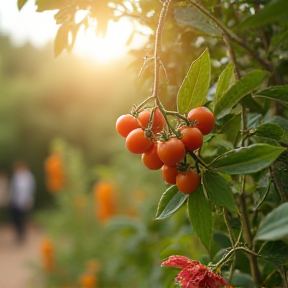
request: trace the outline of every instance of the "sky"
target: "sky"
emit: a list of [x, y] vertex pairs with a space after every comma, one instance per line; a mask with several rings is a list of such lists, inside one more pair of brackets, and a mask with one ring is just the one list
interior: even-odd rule
[[[36, 12], [35, 0], [29, 0], [19, 12], [17, 6], [17, 0], [0, 0], [0, 33], [9, 36], [13, 44], [19, 46], [29, 42], [36, 47], [40, 48], [44, 46], [49, 42], [54, 41], [59, 26], [55, 22], [54, 17], [55, 11]], [[132, 43], [128, 48], [126, 44], [134, 28], [133, 24], [128, 19], [122, 19], [116, 23], [109, 23], [108, 30], [105, 39], [96, 38], [93, 28], [85, 32], [84, 26], [80, 28], [73, 50], [78, 56], [89, 57], [101, 61], [107, 61], [124, 56], [131, 47], [136, 48], [144, 44], [147, 38], [139, 35], [134, 36]], [[151, 33], [144, 29], [142, 33]]]
[[40, 13], [36, 11], [35, 1], [29, 0], [25, 5], [19, 13], [17, 6], [17, 0], [0, 0], [0, 33], [11, 36], [11, 41], [16, 45], [21, 45], [28, 41], [32, 44], [37, 47], [43, 47], [48, 41], [52, 41], [54, 38], [58, 27], [55, 22], [53, 16], [56, 11], [48, 11]]

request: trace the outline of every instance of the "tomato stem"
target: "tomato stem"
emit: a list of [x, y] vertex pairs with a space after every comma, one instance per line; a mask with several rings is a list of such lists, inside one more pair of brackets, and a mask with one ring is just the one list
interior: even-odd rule
[[196, 163], [196, 167], [198, 164], [199, 163], [200, 164], [207, 169], [209, 167], [203, 162], [201, 161], [203, 160], [201, 160], [196, 156], [194, 152], [188, 151], [189, 155], [191, 155], [195, 161]]
[[135, 109], [133, 109], [132, 114], [133, 112], [137, 112], [145, 105], [147, 105], [145, 104], [151, 100], [152, 99], [156, 97], [152, 95], [153, 96], [150, 96], [147, 98], [142, 102], [138, 105], [137, 105]]
[[156, 108], [157, 107], [154, 107], [151, 112], [148, 125], [147, 128], [150, 129], [152, 128], [154, 115]]
[[180, 119], [184, 120], [187, 125], [190, 125], [190, 123], [188, 119], [183, 115], [178, 112], [174, 111], [169, 111], [165, 110], [165, 113], [168, 115], [170, 115], [178, 117]]

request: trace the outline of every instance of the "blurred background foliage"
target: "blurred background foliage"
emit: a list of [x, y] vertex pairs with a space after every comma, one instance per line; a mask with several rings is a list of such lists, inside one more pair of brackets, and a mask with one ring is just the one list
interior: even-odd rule
[[[174, 275], [169, 271], [154, 268], [160, 265], [161, 258], [166, 257], [175, 252], [182, 253], [194, 258], [201, 258], [205, 252], [197, 238], [191, 238], [193, 234], [184, 208], [174, 217], [165, 222], [154, 220], [157, 204], [162, 191], [165, 187], [159, 173], [154, 173], [143, 168], [142, 162], [136, 161], [130, 156], [117, 155], [109, 165], [100, 165], [90, 171], [84, 164], [83, 152], [58, 138], [58, 152], [59, 148], [66, 180], [61, 188], [53, 192], [55, 199], [54, 206], [36, 213], [35, 218], [46, 230], [47, 237], [42, 244], [43, 263], [35, 263], [35, 268], [40, 279], [44, 279], [45, 287], [123, 287], [132, 286], [136, 287], [158, 287], [163, 284], [170, 285], [174, 282]], [[131, 163], [125, 169], [121, 169], [124, 161]], [[93, 270], [89, 269], [92, 264], [98, 268]], [[47, 240], [50, 247], [47, 254]]]
[[132, 83], [139, 80], [127, 68], [132, 59], [128, 57], [108, 64], [93, 62], [70, 55], [64, 55], [58, 59], [54, 60], [52, 45], [46, 47], [40, 50], [35, 48], [28, 43], [21, 47], [13, 47], [7, 36], [0, 36], [1, 74], [0, 96], [1, 100], [0, 112], [1, 116], [0, 149], [5, 152], [0, 155], [1, 169], [10, 173], [12, 162], [20, 157], [27, 160], [36, 176], [38, 189], [36, 206], [40, 208], [47, 203], [49, 196], [43, 180], [44, 176], [43, 162], [49, 152], [51, 140], [60, 136], [83, 151], [87, 165], [108, 164], [116, 155], [125, 153], [125, 145], [115, 132], [115, 123], [119, 114], [129, 113], [133, 102], [141, 101], [144, 96]]

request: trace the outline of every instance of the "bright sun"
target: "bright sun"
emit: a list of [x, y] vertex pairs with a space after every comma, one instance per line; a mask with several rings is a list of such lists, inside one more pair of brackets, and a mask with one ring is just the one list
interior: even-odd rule
[[133, 24], [127, 20], [122, 19], [117, 22], [109, 21], [107, 32], [105, 36], [106, 37], [96, 36], [94, 29], [90, 28], [85, 32], [83, 28], [78, 33], [76, 42], [73, 50], [79, 56], [92, 58], [98, 61], [105, 62], [124, 56], [128, 50], [127, 42], [132, 33], [134, 29]]

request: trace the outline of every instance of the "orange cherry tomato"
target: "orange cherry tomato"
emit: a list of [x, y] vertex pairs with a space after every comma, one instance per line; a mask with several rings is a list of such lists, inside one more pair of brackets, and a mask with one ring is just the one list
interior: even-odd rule
[[119, 134], [125, 138], [127, 137], [129, 133], [135, 129], [140, 128], [140, 126], [136, 118], [129, 114], [124, 114], [126, 115], [122, 115], [117, 119], [116, 124], [116, 129]]
[[193, 151], [200, 148], [202, 146], [203, 142], [203, 135], [199, 129], [194, 127], [188, 127], [183, 129], [182, 130], [182, 136], [181, 140], [184, 145], [189, 151]]
[[142, 154], [142, 161], [145, 166], [149, 169], [152, 170], [156, 170], [160, 169], [163, 165], [164, 164], [159, 157], [157, 153], [157, 149], [158, 143], [156, 142], [154, 142], [151, 146], [146, 152]]
[[184, 158], [185, 154], [185, 147], [181, 140], [180, 140], [176, 138], [170, 138], [168, 141], [158, 142], [158, 146], [157, 151], [159, 157], [165, 165], [166, 164], [172, 166], [174, 166]]
[[129, 133], [126, 139], [126, 146], [128, 150], [132, 153], [137, 154], [141, 154], [145, 152], [149, 149], [153, 142], [149, 139], [145, 137], [145, 133], [142, 128], [139, 128], [135, 129]]
[[180, 172], [176, 177], [176, 183], [178, 190], [185, 194], [190, 194], [194, 192], [198, 187], [200, 183], [200, 178], [196, 171], [192, 169], [191, 169], [187, 172]]
[[171, 184], [171, 185], [176, 184], [176, 177], [178, 173], [177, 167], [175, 166], [171, 166], [164, 164], [162, 167], [162, 175], [163, 179], [166, 183]]
[[198, 107], [193, 109], [188, 112], [187, 119], [192, 122], [192, 121], [196, 121], [197, 123], [195, 127], [196, 127], [201, 131], [203, 135], [205, 135], [209, 134], [212, 130], [214, 126], [215, 122], [215, 118], [213, 113], [207, 108], [203, 106], [202, 107]]
[[[161, 132], [165, 126], [165, 119], [164, 117], [158, 108], [156, 108], [154, 114], [152, 125], [152, 132], [155, 134]], [[148, 126], [151, 114], [151, 111], [149, 110], [145, 110], [141, 112], [140, 112], [138, 116], [138, 120], [140, 123], [143, 129], [147, 128]]]

